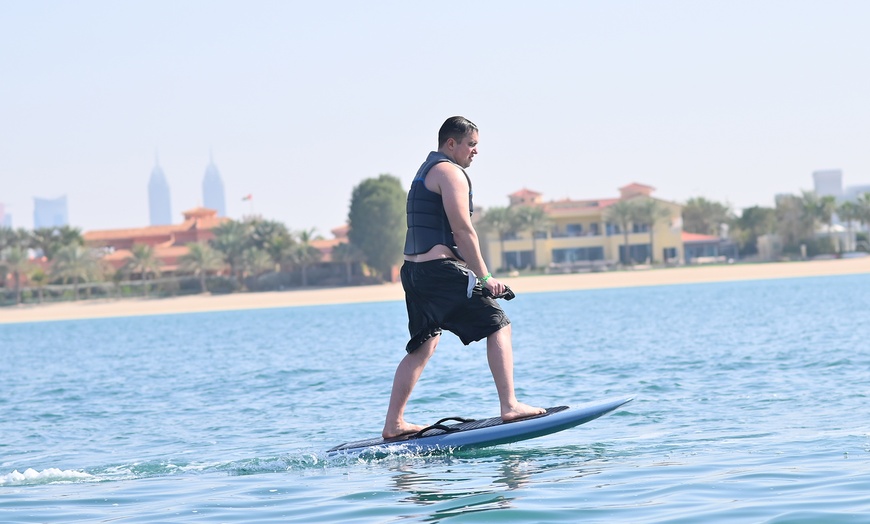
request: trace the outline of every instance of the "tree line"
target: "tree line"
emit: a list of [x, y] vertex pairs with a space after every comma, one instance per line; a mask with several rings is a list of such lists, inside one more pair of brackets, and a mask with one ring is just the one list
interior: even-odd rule
[[[836, 216], [845, 226], [851, 239], [857, 223], [863, 230], [870, 222], [870, 193], [864, 193], [854, 201], [837, 202], [833, 196], [818, 196], [814, 191], [804, 191], [799, 195], [781, 195], [776, 198], [775, 207], [754, 206], [743, 209], [738, 216], [729, 205], [699, 197], [689, 199], [683, 207], [683, 231], [718, 236], [722, 235], [722, 225], [728, 226], [727, 237], [736, 243], [742, 257], [758, 255], [758, 239], [764, 235], [775, 234], [780, 236], [783, 246], [783, 254], [787, 256], [798, 256], [803, 255], [801, 245], [805, 247], [807, 256], [836, 253], [837, 247], [830, 236], [818, 236], [817, 232], [824, 227], [830, 232]], [[858, 231], [856, 237], [858, 250], [869, 251], [867, 232]]]
[[[7, 295], [10, 285], [15, 304], [26, 298], [42, 302], [48, 288], [64, 287], [62, 299], [79, 300], [82, 288], [87, 298], [95, 291], [118, 296], [141, 294], [148, 297], [155, 285], [163, 294], [182, 292], [221, 292], [270, 290], [309, 285], [313, 279], [319, 284], [351, 284], [353, 267], [365, 266], [367, 275], [362, 281], [390, 280], [393, 268], [401, 262], [405, 230], [406, 192], [397, 177], [384, 173], [378, 177], [366, 179], [352, 190], [347, 220], [349, 242], [339, 244], [332, 249], [333, 268], [325, 272], [318, 267], [322, 254], [312, 243], [318, 238], [314, 229], [292, 230], [281, 222], [257, 217], [229, 220], [212, 230], [215, 237], [206, 243], [188, 243], [188, 253], [180, 257], [177, 272], [170, 278], [163, 278], [162, 266], [151, 245], [134, 245], [124, 265], [118, 271], [103, 263], [101, 249], [86, 247], [80, 228], [67, 226], [32, 230], [0, 228], [0, 283]], [[863, 228], [870, 223], [870, 193], [863, 194], [854, 202], [837, 203], [833, 197], [820, 197], [808, 190], [799, 195], [778, 196], [774, 209], [758, 206], [743, 209], [739, 217], [729, 205], [699, 197], [689, 198], [682, 209], [683, 231], [721, 237], [723, 224], [728, 227], [728, 237], [737, 244], [742, 257], [758, 253], [757, 241], [762, 235], [777, 234], [782, 238], [785, 254], [800, 254], [803, 245], [808, 256], [834, 252], [830, 239], [815, 235], [821, 225], [831, 227], [835, 215], [846, 224], [850, 237], [857, 222]], [[477, 223], [482, 230], [498, 236], [502, 255], [502, 271], [507, 269], [503, 243], [522, 231], [531, 233], [534, 254], [538, 238], [545, 237], [553, 225], [540, 205], [487, 208]], [[622, 234], [628, 264], [629, 234], [633, 231], [646, 231], [653, 246], [655, 224], [670, 217], [669, 211], [653, 198], [621, 200], [608, 207], [603, 218], [613, 225], [613, 233]], [[866, 232], [857, 234], [859, 250], [870, 251]], [[37, 264], [30, 258], [35, 252], [45, 263]], [[335, 267], [343, 269], [340, 277], [335, 276]], [[22, 282], [30, 284], [23, 290]]]
[[[83, 290], [87, 299], [95, 292], [114, 296], [150, 295], [154, 286], [164, 294], [183, 292], [221, 292], [270, 290], [309, 285], [313, 276], [320, 283], [347, 284], [351, 281], [354, 264], [364, 264], [368, 271], [362, 281], [381, 280], [389, 277], [391, 269], [400, 260], [404, 235], [404, 210], [406, 194], [398, 178], [385, 174], [377, 178], [366, 179], [353, 189], [348, 217], [349, 241], [336, 245], [331, 252], [333, 268], [317, 268], [323, 254], [312, 243], [319, 238], [314, 229], [292, 230], [279, 221], [255, 217], [226, 221], [212, 230], [214, 237], [206, 243], [190, 243], [186, 254], [179, 258], [177, 269], [171, 277], [164, 278], [162, 265], [151, 245], [134, 244], [122, 267], [116, 270], [103, 261], [104, 249], [86, 246], [81, 228], [67, 226], [29, 230], [25, 229], [0, 228], [0, 282], [8, 294], [10, 288], [16, 305], [26, 299], [42, 302], [48, 289], [62, 287], [61, 299], [79, 300]], [[335, 275], [336, 267], [341, 268], [341, 276]], [[33, 254], [43, 262], [32, 259]]]

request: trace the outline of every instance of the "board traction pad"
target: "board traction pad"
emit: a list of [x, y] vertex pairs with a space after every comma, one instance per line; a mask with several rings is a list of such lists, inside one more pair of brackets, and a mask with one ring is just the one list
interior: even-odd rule
[[448, 431], [434, 428], [427, 431], [423, 437], [417, 437], [415, 433], [409, 434], [387, 439], [379, 438], [374, 438], [363, 440], [344, 443], [326, 451], [333, 452], [382, 445], [395, 444], [399, 444], [444, 434], [449, 432], [454, 433], [492, 427], [502, 425], [520, 423], [530, 420], [540, 418], [569, 409], [569, 406], [559, 406], [546, 409], [545, 413], [538, 415], [531, 416], [508, 422], [504, 422], [500, 417], [495, 417], [451, 424], [444, 424], [452, 430]]

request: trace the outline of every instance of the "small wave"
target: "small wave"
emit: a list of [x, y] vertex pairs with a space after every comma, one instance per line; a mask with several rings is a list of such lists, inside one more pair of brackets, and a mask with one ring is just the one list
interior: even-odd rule
[[93, 475], [79, 471], [69, 470], [61, 470], [57, 468], [49, 468], [39, 472], [29, 467], [22, 473], [17, 470], [5, 475], [0, 476], [0, 486], [42, 484], [56, 482], [68, 482], [79, 481], [89, 479], [94, 479]]
[[247, 459], [225, 464], [215, 469], [227, 471], [230, 475], [239, 476], [262, 473], [291, 471], [324, 468], [329, 465], [323, 458], [314, 453], [304, 453], [306, 454], [280, 456], [276, 457]]

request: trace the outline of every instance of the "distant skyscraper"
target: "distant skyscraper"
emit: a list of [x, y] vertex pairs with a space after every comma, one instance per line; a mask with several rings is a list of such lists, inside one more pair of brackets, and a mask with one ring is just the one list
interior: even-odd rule
[[217, 210], [219, 216], [223, 217], [226, 216], [225, 194], [224, 187], [220, 174], [211, 157], [210, 161], [205, 173], [203, 181], [203, 203], [204, 207]]
[[5, 213], [5, 207], [3, 203], [0, 203], [0, 227], [11, 227], [11, 216], [9, 217], [10, 221], [9, 219], [10, 224], [7, 225], [7, 216]]
[[34, 198], [34, 229], [64, 226], [69, 224], [68, 216], [67, 197], [65, 195], [54, 199]]
[[815, 193], [819, 196], [833, 196], [839, 199], [843, 197], [842, 171], [838, 169], [832, 169], [830, 170], [819, 170], [813, 172], [814, 187]]
[[172, 221], [169, 186], [163, 171], [155, 158], [155, 166], [152, 170], [148, 186], [150, 221], [150, 225], [171, 225]]

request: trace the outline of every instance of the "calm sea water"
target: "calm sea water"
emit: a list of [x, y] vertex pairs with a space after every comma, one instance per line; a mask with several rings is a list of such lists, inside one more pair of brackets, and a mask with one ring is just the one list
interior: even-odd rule
[[[637, 400], [614, 413], [580, 427], [524, 443], [473, 451], [367, 459], [325, 456], [324, 450], [342, 442], [379, 434], [394, 370], [406, 342], [404, 305], [400, 302], [8, 325], [0, 325], [0, 522], [429, 522], [870, 522], [870, 275], [850, 276], [534, 294], [522, 294], [504, 305], [513, 320], [519, 398], [540, 405], [574, 404], [612, 396], [635, 395]], [[447, 334], [419, 384], [408, 410], [408, 418], [423, 424], [451, 414], [479, 418], [497, 415], [497, 400], [481, 342], [466, 348]]]

